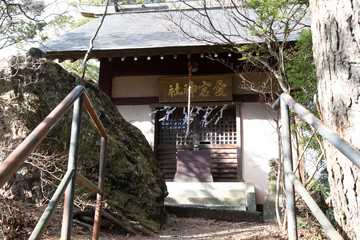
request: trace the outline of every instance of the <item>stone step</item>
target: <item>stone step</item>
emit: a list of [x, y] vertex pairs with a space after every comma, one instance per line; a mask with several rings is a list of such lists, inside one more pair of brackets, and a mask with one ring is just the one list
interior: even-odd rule
[[166, 182], [166, 184], [168, 188], [169, 191], [174, 190], [178, 191], [185, 190], [201, 190], [199, 189], [208, 190], [216, 190], [220, 189], [227, 190], [234, 190], [234, 189], [238, 190], [255, 191], [253, 183], [237, 182]]
[[170, 197], [165, 198], [165, 203], [172, 204], [193, 205], [214, 206], [218, 205], [225, 206], [229, 206], [240, 207], [245, 210], [246, 210], [246, 198], [228, 198], [220, 196], [216, 197], [208, 198], [205, 197], [201, 198], [181, 197], [174, 198]]
[[208, 207], [214, 207], [219, 206], [223, 207], [227, 206], [249, 211], [256, 211], [255, 187], [253, 183], [235, 182], [166, 182], [169, 194], [165, 200], [165, 204], [177, 205], [175, 204], [184, 205], [192, 205]]
[[182, 190], [182, 191], [178, 190], [174, 191], [168, 189], [170, 198], [171, 197], [175, 197], [202, 198], [212, 198], [210, 197], [216, 198], [219, 196], [223, 197], [232, 198], [245, 198], [247, 193], [243, 190], [234, 189], [234, 190], [228, 189], [230, 190], [220, 189], [212, 189], [208, 190], [204, 189], [196, 190], [196, 189], [186, 190]]
[[178, 217], [188, 217], [197, 218], [214, 219], [226, 221], [247, 222], [262, 222], [263, 220], [261, 212], [255, 212], [257, 211], [251, 212], [242, 210], [242, 209], [225, 206], [211, 207], [191, 205], [182, 205], [178, 204], [176, 205], [172, 205], [166, 204], [165, 207], [168, 213], [174, 214]]

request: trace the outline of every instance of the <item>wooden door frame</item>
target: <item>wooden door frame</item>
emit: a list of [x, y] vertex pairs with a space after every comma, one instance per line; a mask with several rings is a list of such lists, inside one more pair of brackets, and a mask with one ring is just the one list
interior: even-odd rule
[[[242, 144], [243, 142], [242, 126], [241, 109], [241, 103], [237, 102], [237, 103], [232, 102], [232, 103], [225, 103], [227, 104], [231, 106], [235, 107], [234, 112], [236, 132], [236, 147], [233, 149], [236, 149], [236, 158], [234, 158], [237, 164], [237, 170], [233, 179], [239, 181], [243, 181], [242, 176], [242, 170], [243, 172], [242, 166], [243, 160], [242, 162], [243, 150]], [[158, 141], [157, 136], [158, 138], [158, 123], [156, 122], [159, 119], [158, 114], [154, 114], [154, 118], [155, 122], [154, 127], [155, 127], [154, 142], [155, 146], [154, 147], [155, 154], [157, 155]], [[174, 147], [178, 150], [191, 150], [193, 146], [187, 145], [188, 146], [184, 145], [180, 146], [176, 146]], [[155, 104], [151, 106], [154, 111], [155, 109], [156, 108], [163, 107], [165, 104], [163, 104], [162, 103], [159, 107], [159, 104]], [[179, 105], [181, 104], [166, 104], [170, 106], [173, 107], [173, 105], [177, 107], [182, 107], [186, 104]], [[202, 103], [201, 105], [205, 106], [209, 104], [210, 103]], [[217, 105], [221, 105], [226, 104], [224, 103], [220, 104]], [[203, 149], [200, 145], [199, 143], [199, 147]], [[194, 136], [194, 141], [196, 137], [197, 136]], [[194, 131], [194, 135], [195, 133], [197, 131]], [[195, 140], [194, 144], [197, 142]], [[223, 179], [226, 181], [228, 180]]]

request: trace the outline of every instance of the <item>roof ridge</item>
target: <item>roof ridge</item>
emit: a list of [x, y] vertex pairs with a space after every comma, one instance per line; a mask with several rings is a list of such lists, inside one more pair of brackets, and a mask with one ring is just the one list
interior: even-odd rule
[[[205, 8], [210, 10], [223, 8], [224, 7], [229, 8], [234, 7], [234, 3], [229, 0], [225, 0], [221, 2], [214, 0], [193, 0], [183, 1], [179, 1], [163, 2], [152, 3], [132, 4], [117, 4], [118, 12], [116, 12], [115, 7], [108, 9], [108, 15], [117, 14], [140, 13], [159, 12], [184, 11], [191, 11], [205, 9]], [[104, 5], [91, 5], [81, 4], [79, 7], [81, 14], [87, 17], [99, 17], [103, 15], [103, 11]]]

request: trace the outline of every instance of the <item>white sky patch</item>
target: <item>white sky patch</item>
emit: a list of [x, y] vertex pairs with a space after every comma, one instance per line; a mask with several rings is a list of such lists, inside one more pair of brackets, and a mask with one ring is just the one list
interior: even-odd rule
[[21, 53], [21, 51], [14, 46], [12, 46], [2, 49], [0, 49], [0, 58], [6, 58], [11, 55], [17, 55]]

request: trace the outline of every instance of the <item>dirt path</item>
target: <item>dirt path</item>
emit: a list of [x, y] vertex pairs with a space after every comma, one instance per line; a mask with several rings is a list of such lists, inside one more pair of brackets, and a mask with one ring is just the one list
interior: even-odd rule
[[[235, 240], [283, 240], [287, 239], [287, 235], [285, 231], [280, 230], [276, 224], [269, 222], [259, 223], [237, 222], [232, 222], [212, 220], [197, 218], [177, 218], [176, 216], [170, 215], [163, 230], [158, 234], [151, 236], [145, 236], [139, 235], [135, 236], [127, 235], [120, 235], [117, 233], [111, 233], [111, 231], [102, 232], [100, 238], [103, 240], [118, 240], [122, 239], [131, 240], [176, 240], [196, 239], [198, 240], [203, 239], [228, 240], [226, 239]], [[327, 239], [319, 228], [314, 227], [310, 229], [298, 229], [298, 235], [300, 240], [325, 240]], [[88, 239], [89, 235], [81, 237], [79, 234], [76, 239]]]
[[286, 234], [282, 233], [277, 226], [271, 223], [257, 223], [235, 222], [231, 222], [193, 218], [178, 218], [171, 216], [168, 220], [167, 224], [160, 234], [152, 237], [145, 237], [139, 238], [139, 236], [129, 236], [123, 239], [135, 240], [133, 239], [240, 239], [269, 239], [267, 240], [276, 239], [286, 239]]
[[[160, 240], [167, 239], [172, 240], [179, 239], [212, 239], [255, 240], [264, 240], [287, 239], [287, 234], [280, 229], [273, 223], [267, 222], [263, 223], [233, 222], [203, 219], [201, 218], [179, 218], [174, 215], [168, 215], [167, 222], [161, 232], [152, 236], [148, 236], [138, 235], [134, 236], [124, 233], [119, 232], [115, 227], [112, 229], [102, 229], [100, 235], [100, 239], [105, 240], [116, 240], [120, 239], [133, 240]], [[6, 202], [0, 202], [3, 207], [0, 208], [0, 239], [27, 239], [27, 236], [31, 233], [44, 209], [40, 209], [29, 206], [18, 204], [10, 200]], [[61, 226], [62, 213], [61, 209], [58, 209], [49, 224], [46, 230], [43, 239], [52, 240], [59, 239]], [[306, 224], [312, 228], [308, 229], [299, 229], [299, 239], [304, 240], [325, 240], [321, 230], [313, 224]], [[72, 240], [86, 240], [91, 239], [91, 231], [87, 228], [73, 222]]]
[[[133, 236], [128, 234], [126, 235], [117, 234], [115, 229], [108, 231], [102, 231], [100, 237], [103, 240], [118, 240], [122, 239], [131, 240], [157, 240], [155, 239], [163, 240], [210, 239], [221, 240], [219, 239], [248, 240], [276, 240], [283, 240], [287, 239], [287, 235], [278, 228], [275, 224], [267, 222], [265, 223], [230, 222], [204, 219], [200, 218], [178, 218], [174, 216], [170, 216], [163, 230], [159, 234], [155, 234], [152, 236], [145, 236], [139, 235]], [[76, 231], [74, 236], [73, 234], [73, 239], [81, 240], [89, 239], [90, 235], [88, 231], [84, 232]]]
[[[203, 239], [228, 240], [226, 239], [235, 240], [283, 240], [287, 239], [287, 234], [278, 228], [278, 226], [273, 223], [268, 222], [260, 223], [236, 222], [232, 222], [212, 220], [197, 218], [178, 218], [174, 216], [169, 216], [167, 223], [161, 232], [152, 236], [145, 236], [139, 235], [135, 236], [127, 235], [119, 235], [119, 233], [111, 233], [111, 231], [102, 232], [100, 239], [107, 240], [117, 240], [121, 239], [132, 240], [170, 240]], [[307, 240], [311, 239], [316, 240], [323, 240], [327, 239], [319, 228], [313, 228], [311, 229], [299, 229], [299, 234], [298, 235], [300, 240]], [[85, 236], [77, 235], [76, 239], [88, 239], [89, 235]]]

